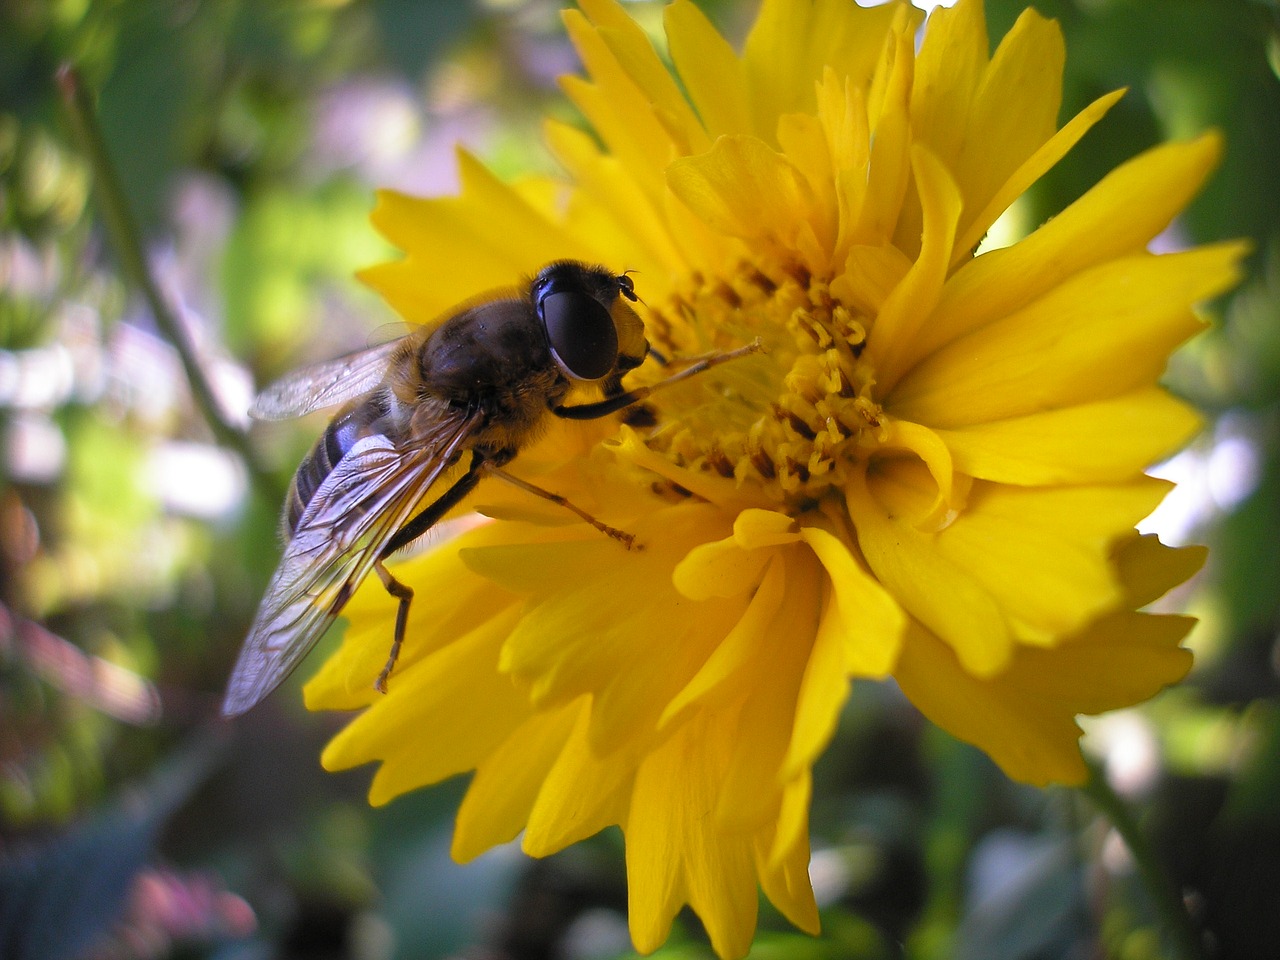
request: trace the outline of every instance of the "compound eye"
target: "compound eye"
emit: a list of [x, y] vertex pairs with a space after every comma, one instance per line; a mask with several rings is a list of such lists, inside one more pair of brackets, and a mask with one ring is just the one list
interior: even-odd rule
[[624, 274], [617, 277], [617, 281], [621, 295], [631, 302], [636, 302], [638, 298], [635, 292], [634, 283], [628, 275]]
[[550, 292], [538, 301], [538, 311], [545, 328], [552, 354], [558, 365], [570, 376], [585, 381], [599, 380], [614, 370], [618, 357], [618, 335], [611, 314], [593, 297], [581, 291]]

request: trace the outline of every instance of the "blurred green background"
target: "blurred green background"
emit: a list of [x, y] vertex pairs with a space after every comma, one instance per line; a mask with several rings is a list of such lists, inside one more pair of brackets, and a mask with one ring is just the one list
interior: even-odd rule
[[[606, 958], [628, 952], [620, 836], [610, 832], [541, 863], [501, 849], [464, 868], [449, 863], [447, 838], [462, 783], [410, 795], [374, 811], [363, 800], [369, 772], [322, 775], [316, 756], [341, 719], [304, 714], [295, 681], [234, 726], [213, 722], [225, 677], [277, 555], [277, 498], [320, 425], [256, 427], [251, 437], [271, 476], [255, 486], [239, 457], [214, 443], [172, 349], [122, 275], [91, 200], [91, 173], [62, 112], [53, 77], [62, 62], [78, 65], [162, 287], [189, 332], [228, 418], [239, 424], [256, 386], [294, 365], [358, 348], [394, 316], [350, 275], [389, 253], [365, 222], [375, 186], [436, 195], [454, 189], [454, 144], [472, 148], [502, 175], [553, 168], [539, 142], [538, 117], [569, 114], [553, 78], [577, 67], [552, 0], [1, 0], [0, 5], [0, 956], [6, 960], [78, 958]], [[1176, 357], [1168, 382], [1211, 416], [1203, 437], [1160, 471], [1183, 484], [1151, 524], [1170, 542], [1212, 544], [1210, 567], [1176, 602], [1200, 616], [1195, 674], [1148, 706], [1090, 723], [1088, 746], [1135, 809], [1219, 957], [1280, 956], [1280, 134], [1280, 7], [1275, 0], [1037, 0], [1068, 36], [1067, 117], [1104, 91], [1127, 85], [1131, 93], [1017, 209], [1024, 229], [1059, 210], [1117, 163], [1160, 140], [1220, 127], [1229, 153], [1208, 189], [1163, 241], [1172, 246], [1245, 235], [1256, 244], [1246, 283], [1209, 310], [1215, 325]], [[813, 873], [827, 932], [811, 940], [765, 912], [756, 957], [1159, 958], [1169, 950], [1123, 846], [1080, 795], [1011, 785], [984, 756], [926, 725], [890, 686], [857, 688], [835, 743], [816, 772]], [[705, 0], [701, 5], [730, 37], [742, 37], [754, 4]], [[684, 916], [663, 955], [708, 956], [697, 921]], [[988, 0], [992, 37], [1002, 36], [1023, 4]], [[656, 33], [661, 7], [648, 2], [627, 5]]]

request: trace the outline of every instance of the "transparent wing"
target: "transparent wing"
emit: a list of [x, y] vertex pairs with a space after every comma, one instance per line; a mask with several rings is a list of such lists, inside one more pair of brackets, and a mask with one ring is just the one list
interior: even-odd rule
[[249, 411], [251, 417], [262, 420], [278, 420], [296, 417], [327, 407], [334, 406], [369, 392], [379, 385], [383, 379], [392, 355], [403, 343], [401, 338], [355, 352], [349, 355], [296, 370], [267, 386], [255, 399]]
[[439, 422], [428, 436], [410, 450], [399, 449], [383, 435], [362, 437], [340, 461], [317, 490], [301, 517], [265, 594], [232, 673], [222, 707], [225, 717], [244, 713], [274, 690], [293, 670], [339, 614], [346, 601], [370, 571], [386, 544], [416, 513], [432, 486], [455, 458], [478, 423], [478, 418], [460, 416]]

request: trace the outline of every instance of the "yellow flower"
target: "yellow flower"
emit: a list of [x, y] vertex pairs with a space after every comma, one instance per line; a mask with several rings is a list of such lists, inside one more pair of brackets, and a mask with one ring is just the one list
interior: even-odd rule
[[[1058, 25], [1028, 10], [992, 54], [978, 0], [934, 12], [916, 49], [921, 14], [903, 2], [863, 10], [847, 0], [767, 0], [740, 55], [684, 0], [664, 12], [672, 72], [614, 0], [585, 0], [563, 18], [591, 78], [565, 77], [564, 88], [595, 133], [550, 121], [546, 137], [569, 177], [504, 185], [463, 153], [461, 196], [436, 201], [382, 194], [373, 221], [406, 255], [363, 274], [406, 319], [427, 324], [456, 302], [566, 256], [633, 270], [650, 342], [669, 357], [763, 341], [768, 351], [724, 365], [651, 398], [652, 426], [556, 422], [512, 469], [637, 537], [644, 549], [629, 551], [559, 509], [489, 480], [469, 503], [500, 522], [479, 524], [395, 569], [417, 591], [406, 645], [385, 697], [371, 688], [387, 654], [395, 605], [373, 579], [350, 602], [345, 642], [305, 690], [310, 708], [362, 710], [323, 753], [330, 770], [378, 761], [371, 802], [474, 769], [454, 835], [454, 856], [464, 860], [522, 834], [525, 851], [543, 856], [616, 823], [625, 833], [632, 939], [642, 952], [661, 945], [680, 906], [693, 906], [721, 957], [744, 955], [756, 927], [757, 885], [795, 925], [816, 932], [819, 919], [807, 875], [810, 768], [830, 739], [854, 678], [892, 678], [928, 718], [989, 753], [1011, 777], [1037, 784], [1083, 780], [1075, 717], [1139, 702], [1188, 671], [1187, 618], [1136, 611], [1194, 573], [1203, 553], [1167, 548], [1133, 531], [1168, 489], [1142, 472], [1195, 434], [1198, 417], [1157, 385], [1171, 350], [1202, 327], [1192, 306], [1236, 281], [1238, 243], [1157, 256], [1145, 250], [1200, 186], [1221, 151], [1216, 136], [1158, 147], [1125, 164], [1021, 243], [973, 256], [994, 220], [1073, 145], [1121, 95], [1109, 94], [1057, 129], [1064, 50]], [[649, 362], [634, 382], [661, 380], [662, 368]]]

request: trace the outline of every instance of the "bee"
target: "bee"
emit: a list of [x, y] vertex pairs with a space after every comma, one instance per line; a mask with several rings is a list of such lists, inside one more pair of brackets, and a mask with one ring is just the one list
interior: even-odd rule
[[[374, 685], [383, 693], [403, 644], [413, 590], [387, 570], [386, 559], [430, 530], [487, 476], [495, 476], [567, 508], [605, 534], [631, 547], [633, 536], [603, 523], [560, 496], [528, 483], [503, 469], [552, 417], [581, 420], [601, 418], [639, 403], [655, 390], [761, 348], [758, 341], [738, 349], [690, 358], [685, 368], [652, 385], [624, 390], [621, 378], [652, 354], [639, 316], [630, 304], [639, 301], [631, 277], [576, 260], [550, 262], [523, 288], [465, 303], [438, 325], [419, 328], [400, 339], [298, 371], [267, 387], [249, 411], [256, 419], [284, 419], [342, 405], [294, 475], [282, 513], [283, 556], [269, 584], [230, 677], [222, 708], [223, 716], [241, 715], [275, 690], [336, 619], [359, 584], [373, 571], [398, 605], [389, 657]], [[577, 384], [597, 384], [604, 399], [570, 405], [564, 402]], [[436, 487], [466, 457], [465, 469], [437, 495]]]

